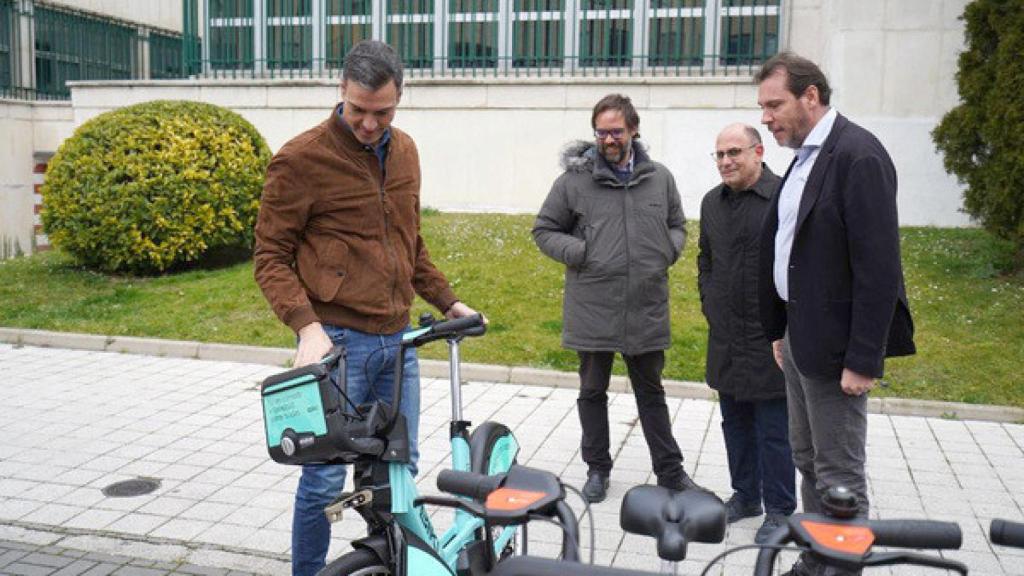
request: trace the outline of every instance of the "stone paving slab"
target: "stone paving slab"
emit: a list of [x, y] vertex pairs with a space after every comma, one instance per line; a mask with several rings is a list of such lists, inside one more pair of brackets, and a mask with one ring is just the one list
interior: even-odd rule
[[[0, 574], [287, 574], [292, 500], [298, 469], [271, 462], [265, 452], [258, 384], [281, 367], [263, 364], [0, 344], [0, 541]], [[964, 549], [949, 554], [970, 563], [973, 574], [1019, 574], [1023, 553], [992, 548], [986, 537], [991, 517], [1024, 520], [1024, 426], [1006, 423], [874, 414], [869, 415], [868, 470], [874, 517], [958, 520], [964, 532]], [[569, 484], [582, 486], [586, 470], [577, 452], [580, 432], [574, 389], [559, 381], [547, 386], [471, 381], [463, 385], [464, 416], [471, 421], [498, 420], [513, 428], [522, 446], [519, 462], [556, 472]], [[654, 480], [631, 393], [611, 394], [611, 433], [616, 463], [608, 500], [593, 507], [597, 563], [658, 571], [653, 541], [620, 532], [617, 517], [622, 496], [633, 485]], [[673, 428], [694, 479], [724, 497], [731, 491], [717, 404], [703, 399], [669, 398]], [[449, 384], [445, 378], [423, 378], [419, 490], [433, 495], [437, 473], [446, 466], [448, 455]], [[729, 546], [751, 543], [760, 519], [747, 519], [731, 526], [722, 545], [691, 545], [688, 559], [678, 567], [682, 574], [698, 574], [708, 560]], [[140, 477], [160, 480], [155, 493], [129, 498], [107, 498], [100, 490], [111, 483]], [[531, 552], [554, 556], [559, 535], [553, 526], [531, 526]], [[342, 553], [364, 528], [352, 518], [335, 525], [330, 556]], [[753, 565], [753, 552], [742, 552], [725, 558], [724, 573], [741, 574]], [[431, 513], [437, 523], [447, 522], [451, 511], [437, 510]], [[879, 569], [869, 573], [921, 573], [902, 569]]]

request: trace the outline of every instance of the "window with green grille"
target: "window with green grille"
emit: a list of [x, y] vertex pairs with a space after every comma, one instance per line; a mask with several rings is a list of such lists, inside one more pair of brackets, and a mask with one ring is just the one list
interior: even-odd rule
[[266, 44], [267, 66], [272, 69], [295, 69], [310, 68], [312, 64], [312, 0], [266, 0]]
[[579, 57], [580, 65], [586, 67], [598, 66], [611, 67], [627, 66], [631, 64], [632, 50], [632, 14], [633, 0], [581, 0], [579, 16]]
[[259, 0], [209, 0], [208, 34], [209, 40], [209, 66], [215, 70], [251, 70], [254, 66], [253, 33], [253, 2]]
[[342, 68], [344, 63], [344, 57], [352, 46], [362, 40], [372, 38], [372, 0], [328, 0], [326, 4], [325, 34], [326, 66], [330, 68]]
[[512, 38], [513, 60], [513, 67], [542, 68], [555, 68], [563, 65], [565, 39], [564, 10], [563, 0], [514, 0], [513, 7], [512, 24], [513, 34]]
[[12, 74], [12, 60], [15, 54], [13, 47], [13, 25], [16, 20], [13, 3], [6, 0], [0, 0], [0, 96], [15, 84]]
[[727, 65], [754, 65], [759, 64], [778, 51], [779, 21], [779, 10], [780, 0], [725, 0], [722, 8], [721, 31], [721, 63]]
[[449, 18], [448, 67], [453, 68], [493, 68], [498, 65], [499, 0], [449, 0]]
[[328, 70], [342, 67], [345, 54], [359, 40], [377, 37], [392, 45], [410, 70], [459, 71], [468, 70], [521, 71], [540, 70], [547, 74], [588, 74], [624, 75], [636, 72], [662, 74], [743, 74], [778, 51], [782, 0], [202, 0], [208, 9], [205, 70]]
[[70, 93], [65, 83], [72, 80], [107, 79], [126, 79], [135, 77], [134, 57], [137, 39], [135, 30], [127, 26], [74, 13], [59, 11], [36, 5], [34, 11], [34, 20], [36, 88], [41, 94], [64, 97]]
[[434, 37], [434, 0], [385, 0], [386, 15], [385, 40], [392, 45], [401, 57], [406, 68], [428, 68], [433, 65], [434, 53], [433, 45]]
[[182, 61], [182, 52], [183, 42], [181, 37], [167, 35], [155, 32], [151, 32], [149, 36], [150, 76], [155, 79], [183, 78]]
[[652, 66], [702, 66], [705, 24], [705, 0], [651, 0], [648, 21], [649, 25], [648, 40], [648, 64]]

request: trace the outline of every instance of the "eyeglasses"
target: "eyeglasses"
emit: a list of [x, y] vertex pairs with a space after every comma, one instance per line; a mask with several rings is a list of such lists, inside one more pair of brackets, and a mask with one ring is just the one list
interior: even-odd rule
[[754, 148], [760, 144], [756, 143], [743, 148], [731, 148], [724, 151], [716, 151], [711, 153], [712, 160], [721, 161], [727, 156], [731, 159], [735, 159], [745, 151]]
[[604, 140], [608, 135], [612, 136], [612, 138], [617, 140], [622, 138], [626, 134], [626, 130], [622, 128], [616, 128], [607, 130], [603, 129], [595, 129], [594, 132], [595, 137], [599, 140]]

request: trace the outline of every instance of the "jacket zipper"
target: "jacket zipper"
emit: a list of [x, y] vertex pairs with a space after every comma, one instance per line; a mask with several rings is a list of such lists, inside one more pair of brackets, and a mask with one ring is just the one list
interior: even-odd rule
[[[630, 217], [630, 211], [625, 208], [632, 208], [632, 203], [628, 197], [631, 182], [628, 181], [624, 183], [623, 192], [624, 237], [625, 251], [627, 260], [626, 267], [627, 276], [626, 291], [625, 297], [629, 300], [629, 291], [631, 287], [632, 274], [630, 244], [629, 239], [630, 227], [629, 223]], [[629, 306], [627, 301], [627, 305], [623, 307], [623, 348], [629, 353], [633, 353], [628, 350], [630, 345], [629, 332]]]
[[377, 157], [376, 152], [371, 149], [370, 153], [377, 165], [380, 172], [380, 177], [379, 198], [381, 207], [384, 229], [384, 241], [393, 271], [392, 278], [392, 283], [390, 295], [390, 307], [393, 312], [396, 308], [396, 295], [399, 274], [397, 253], [391, 240], [389, 215], [390, 211], [387, 205], [386, 198], [385, 168]]

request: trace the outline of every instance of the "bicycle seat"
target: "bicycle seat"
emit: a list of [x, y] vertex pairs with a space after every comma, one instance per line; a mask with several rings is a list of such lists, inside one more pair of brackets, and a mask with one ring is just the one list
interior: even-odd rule
[[717, 543], [723, 540], [726, 527], [726, 512], [724, 504], [717, 496], [703, 490], [691, 490], [677, 492], [658, 486], [644, 485], [631, 488], [624, 497], [620, 513], [620, 528], [629, 533], [654, 537], [657, 541], [657, 552], [661, 559], [678, 562], [685, 559], [688, 542]]

